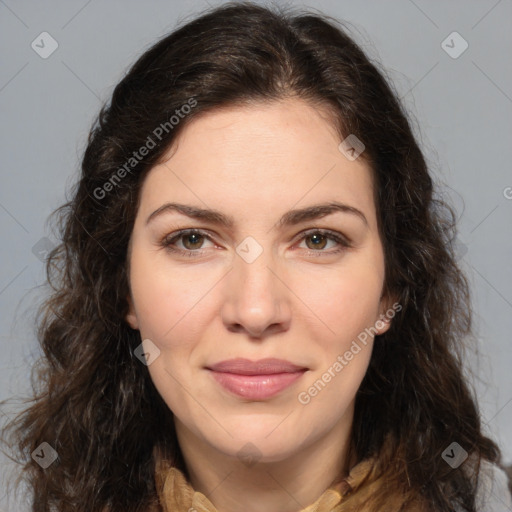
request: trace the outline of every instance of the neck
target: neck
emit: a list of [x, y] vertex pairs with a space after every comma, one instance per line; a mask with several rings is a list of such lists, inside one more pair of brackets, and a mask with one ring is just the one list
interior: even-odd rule
[[212, 502], [219, 512], [238, 512], [242, 509], [248, 512], [298, 512], [315, 502], [333, 482], [348, 474], [351, 467], [355, 464], [354, 453], [349, 450], [351, 421], [337, 426], [326, 435], [290, 456], [276, 462], [242, 462], [235, 456], [226, 455], [193, 434], [175, 418], [177, 436], [187, 469], [192, 487], [203, 494]]

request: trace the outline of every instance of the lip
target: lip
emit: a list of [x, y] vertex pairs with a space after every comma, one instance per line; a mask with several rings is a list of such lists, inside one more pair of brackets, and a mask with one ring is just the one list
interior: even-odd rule
[[290, 386], [306, 372], [307, 368], [296, 365], [285, 360], [270, 358], [253, 361], [246, 359], [238, 358], [220, 362], [207, 367], [215, 380], [226, 390], [240, 397], [251, 400], [263, 400], [271, 398]]

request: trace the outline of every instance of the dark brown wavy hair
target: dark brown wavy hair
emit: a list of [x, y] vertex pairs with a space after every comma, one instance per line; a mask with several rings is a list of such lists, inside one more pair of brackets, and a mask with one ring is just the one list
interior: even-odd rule
[[[72, 199], [55, 212], [61, 242], [49, 255], [46, 267], [51, 294], [40, 308], [37, 323], [39, 340], [45, 355], [34, 368], [35, 389], [29, 405], [6, 428], [12, 455], [22, 466], [20, 473], [32, 491], [33, 511], [134, 511], [159, 510], [154, 475], [158, 453], [181, 469], [185, 468], [174, 431], [172, 413], [157, 392], [146, 368], [133, 354], [141, 341], [139, 332], [130, 328], [126, 321], [128, 292], [127, 249], [137, 210], [141, 185], [148, 171], [163, 158], [176, 137], [197, 115], [229, 105], [257, 104], [296, 97], [328, 111], [341, 140], [353, 133], [367, 146], [362, 156], [370, 165], [376, 186], [375, 201], [385, 256], [385, 293], [397, 297], [403, 309], [394, 319], [390, 329], [375, 342], [370, 365], [356, 397], [353, 438], [358, 461], [377, 456], [376, 472], [387, 478], [364, 511], [385, 511], [387, 500], [398, 489], [422, 498], [436, 512], [460, 510], [475, 512], [475, 494], [480, 459], [501, 463], [498, 445], [483, 435], [476, 400], [465, 373], [463, 348], [472, 333], [469, 285], [457, 264], [453, 241], [457, 232], [454, 210], [440, 199], [404, 109], [385, 73], [360, 50], [343, 24], [322, 14], [236, 2], [206, 11], [157, 42], [139, 58], [115, 88], [111, 99], [101, 110], [91, 130], [82, 163], [81, 176], [72, 193]], [[29, 455], [44, 441], [59, 453], [56, 462], [43, 470]], [[455, 470], [440, 455], [454, 440], [472, 455]], [[126, 167], [135, 152], [147, 143], [149, 135], [157, 145], [146, 156]], [[168, 119], [178, 111], [187, 113], [171, 126]], [[166, 129], [157, 138], [154, 129], [164, 125]], [[195, 100], [195, 108], [181, 108]]]

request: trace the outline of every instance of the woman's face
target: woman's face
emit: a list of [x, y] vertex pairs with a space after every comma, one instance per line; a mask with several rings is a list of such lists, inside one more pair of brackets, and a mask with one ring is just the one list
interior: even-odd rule
[[[323, 114], [298, 98], [257, 106], [219, 110], [194, 119], [181, 134], [169, 160], [151, 169], [144, 182], [130, 245], [130, 309], [127, 320], [134, 329], [139, 329], [153, 382], [174, 415], [179, 437], [185, 435], [233, 457], [248, 443], [255, 445], [262, 462], [283, 460], [332, 432], [347, 431], [352, 421], [355, 395], [367, 369], [373, 344], [373, 333], [383, 334], [390, 323], [378, 321], [391, 304], [380, 300], [384, 282], [384, 256], [378, 232], [370, 169], [361, 158], [349, 159], [338, 147], [341, 142]], [[181, 230], [197, 230], [196, 234], [177, 234]]]

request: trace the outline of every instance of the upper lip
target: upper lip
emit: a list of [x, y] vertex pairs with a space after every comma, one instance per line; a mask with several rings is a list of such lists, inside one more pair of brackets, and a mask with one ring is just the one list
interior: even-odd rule
[[306, 370], [307, 368], [296, 365], [288, 361], [280, 359], [272, 358], [261, 359], [256, 361], [252, 361], [244, 358], [238, 358], [234, 359], [226, 360], [206, 367], [210, 370], [218, 372], [238, 374], [241, 375], [267, 375], [283, 373], [292, 373]]

